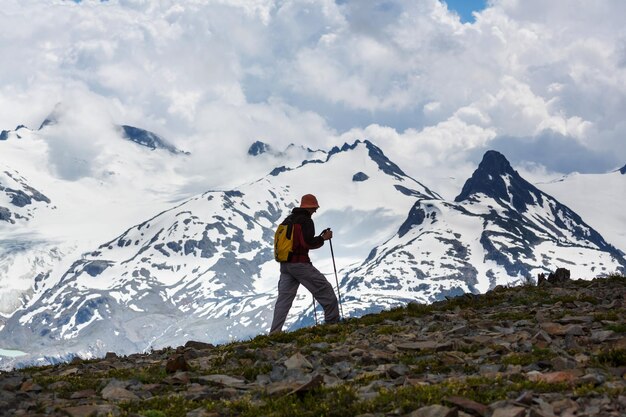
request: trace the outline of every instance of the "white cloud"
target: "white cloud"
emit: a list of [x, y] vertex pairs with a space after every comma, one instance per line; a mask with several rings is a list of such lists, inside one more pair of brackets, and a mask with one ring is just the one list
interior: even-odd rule
[[[199, 176], [210, 174], [208, 166], [237, 166], [237, 158], [257, 138], [274, 143], [278, 148], [292, 142], [318, 147], [369, 136], [408, 163], [406, 170], [420, 174], [420, 168], [469, 163], [474, 151], [513, 137], [523, 141], [538, 155], [541, 136], [551, 131], [573, 144], [606, 156], [588, 161], [599, 171], [626, 159], [623, 115], [626, 111], [626, 34], [623, 27], [626, 3], [620, 0], [585, 1], [581, 0], [493, 0], [472, 24], [463, 24], [439, 0], [339, 1], [209, 0], [180, 2], [172, 0], [50, 1], [5, 0], [0, 18], [3, 64], [0, 68], [0, 128], [7, 129], [23, 123], [36, 127], [55, 104], [72, 96], [98, 105], [113, 123], [130, 124], [155, 131], [187, 150], [210, 153], [213, 163], [193, 162], [188, 168]], [[77, 140], [58, 140], [54, 162], [62, 165], [62, 145], [82, 152], [86, 161], [93, 161], [92, 148]], [[558, 158], [543, 161], [554, 170], [567, 169]]]

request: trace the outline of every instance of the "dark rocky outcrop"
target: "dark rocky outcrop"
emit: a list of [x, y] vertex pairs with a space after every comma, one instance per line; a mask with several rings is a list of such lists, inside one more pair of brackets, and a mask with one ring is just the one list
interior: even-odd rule
[[268, 144], [260, 141], [255, 141], [249, 148], [247, 154], [253, 156], [257, 156], [264, 153], [270, 152], [271, 148], [272, 147]]
[[359, 173], [354, 174], [352, 178], [352, 181], [355, 182], [361, 182], [365, 181], [369, 179], [369, 176], [362, 172], [357, 172]]

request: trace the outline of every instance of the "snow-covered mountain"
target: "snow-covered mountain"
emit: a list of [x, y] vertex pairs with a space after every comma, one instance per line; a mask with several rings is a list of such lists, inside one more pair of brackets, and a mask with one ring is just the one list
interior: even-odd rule
[[[75, 353], [84, 356], [101, 355], [110, 350], [125, 353], [182, 343], [190, 338], [215, 342], [252, 336], [269, 329], [279, 268], [272, 257], [272, 240], [275, 227], [305, 193], [314, 193], [322, 206], [314, 218], [319, 230], [331, 226], [336, 234], [333, 242], [347, 314], [356, 315], [415, 300], [428, 302], [466, 292], [483, 292], [499, 284], [516, 283], [564, 265], [576, 276], [590, 278], [625, 268], [626, 259], [575, 213], [520, 177], [501, 154], [490, 150], [455, 201], [444, 201], [437, 193], [407, 175], [370, 141], [358, 141], [327, 152], [293, 148], [282, 164], [261, 179], [229, 191], [210, 191], [186, 200], [129, 227], [115, 238], [105, 238], [78, 256], [63, 256], [65, 268], [51, 270], [41, 291], [7, 319], [0, 335], [4, 348], [25, 350], [29, 355], [19, 359], [23, 364], [45, 356], [48, 361]], [[286, 325], [292, 328], [312, 323], [311, 297], [303, 290], [295, 301]], [[334, 282], [328, 247], [311, 252], [314, 264]], [[265, 158], [272, 149], [261, 142], [252, 145], [247, 158]], [[51, 201], [64, 200], [49, 192]], [[270, 157], [280, 158], [280, 151]], [[305, 160], [296, 162], [304, 154]]]
[[188, 153], [177, 149], [160, 136], [152, 132], [143, 129], [128, 125], [122, 125], [117, 128], [119, 128], [123, 137], [142, 146], [144, 146], [152, 150], [163, 149], [175, 154], [179, 153], [188, 154]]
[[[91, 163], [89, 175], [68, 178], [55, 164], [54, 157], [59, 158], [55, 141], [63, 140], [63, 135], [70, 130], [63, 123], [63, 113], [59, 107], [34, 131], [22, 125], [11, 131], [3, 131], [0, 143], [0, 324], [18, 308], [39, 295], [49, 286], [53, 286], [62, 274], [80, 255], [159, 210], [171, 207], [173, 198], [186, 179], [177, 173], [177, 167], [184, 163], [186, 156], [157, 135], [139, 128], [112, 126]], [[78, 153], [65, 155], [77, 169], [86, 164]]]
[[36, 189], [29, 185], [28, 180], [20, 175], [18, 172], [2, 164], [0, 167], [0, 221], [6, 222], [14, 224], [32, 219], [36, 211], [43, 208], [48, 209], [52, 208], [50, 199]]
[[453, 202], [422, 199], [417, 201], [395, 236], [380, 246], [375, 248], [364, 263], [346, 272], [341, 283], [344, 287], [347, 310], [359, 313], [381, 309], [415, 300], [422, 302], [433, 302], [447, 296], [483, 292], [499, 284], [517, 284], [536, 278], [538, 273], [552, 271], [559, 267], [569, 268], [575, 277], [586, 278], [625, 270], [626, 260], [618, 250], [610, 245], [575, 213], [522, 178], [510, 165], [504, 156], [495, 151], [488, 151], [477, 169]]
[[[278, 269], [272, 254], [272, 240], [275, 227], [297, 202], [301, 195], [310, 192], [317, 194], [323, 213], [316, 219], [318, 226], [341, 225], [336, 231], [341, 237], [335, 249], [341, 254], [336, 261], [344, 264], [363, 259], [374, 245], [390, 236], [417, 198], [437, 199], [438, 195], [405, 174], [371, 142], [358, 142], [332, 149], [323, 160], [304, 161], [299, 167], [276, 170], [260, 180], [231, 191], [213, 191], [200, 195], [131, 228], [116, 238], [77, 259], [52, 288], [46, 290], [37, 300], [13, 315], [0, 333], [7, 344], [35, 355], [57, 349], [85, 354], [102, 354], [107, 350], [130, 352], [177, 343], [186, 338], [220, 341], [254, 335], [269, 328]], [[311, 319], [298, 313], [310, 307], [310, 299], [303, 294], [296, 301], [288, 323], [298, 325]], [[39, 340], [36, 346], [31, 345], [33, 339]], [[315, 262], [324, 269], [325, 262]]]
[[541, 189], [567, 205], [580, 215], [610, 243], [626, 254], [626, 212], [624, 208], [626, 204], [626, 165], [620, 169], [605, 174], [586, 174], [574, 173], [550, 182], [535, 184]]

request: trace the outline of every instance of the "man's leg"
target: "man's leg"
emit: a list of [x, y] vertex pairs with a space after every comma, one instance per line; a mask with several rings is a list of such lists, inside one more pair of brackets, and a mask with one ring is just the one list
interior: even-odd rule
[[289, 264], [289, 270], [292, 277], [296, 279], [312, 293], [314, 297], [324, 308], [325, 318], [325, 323], [334, 323], [338, 322], [340, 318], [338, 305], [338, 301], [331, 284], [327, 280], [324, 275], [315, 268], [312, 264], [302, 263]]
[[280, 266], [281, 273], [278, 285], [278, 297], [275, 306], [274, 314], [270, 332], [270, 334], [281, 331], [296, 294], [300, 283], [291, 275], [287, 271], [287, 263], [281, 263], [281, 268]]

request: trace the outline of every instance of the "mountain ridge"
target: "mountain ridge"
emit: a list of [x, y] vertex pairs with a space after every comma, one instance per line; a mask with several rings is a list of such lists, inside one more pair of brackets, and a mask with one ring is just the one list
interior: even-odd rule
[[[183, 337], [213, 337], [216, 342], [254, 336], [269, 326], [276, 281], [276, 266], [271, 253], [274, 225], [294, 207], [302, 194], [311, 192], [318, 196], [322, 209], [315, 219], [318, 226], [336, 225], [335, 247], [340, 267], [341, 289], [348, 315], [359, 315], [415, 301], [432, 302], [460, 294], [485, 292], [499, 284], [518, 284], [564, 260], [587, 274], [611, 273], [618, 263], [594, 243], [569, 231], [581, 226], [581, 219], [572, 216], [558, 217], [560, 204], [541, 195], [526, 205], [523, 215], [515, 208], [507, 189], [497, 200], [479, 193], [462, 202], [443, 201], [438, 194], [409, 176], [368, 139], [332, 148], [323, 160], [316, 158], [228, 191], [210, 191], [192, 197], [126, 229], [116, 237], [87, 251], [53, 279], [42, 295], [7, 320], [0, 332], [14, 346], [25, 350], [34, 336], [43, 344], [32, 355], [41, 355], [54, 347], [62, 358], [71, 352], [98, 356], [113, 348], [119, 352], [135, 352], [176, 343]], [[302, 292], [296, 299], [287, 324], [290, 329], [308, 325], [314, 321], [309, 298]], [[327, 259], [314, 261], [323, 272], [330, 267]], [[510, 181], [511, 172], [497, 171]], [[501, 154], [500, 164], [511, 166]], [[520, 180], [524, 192], [531, 187]], [[588, 265], [579, 265], [586, 255]], [[531, 242], [533, 250], [524, 249]], [[566, 233], [558, 233], [565, 225]]]
[[[271, 320], [271, 312], [267, 308], [274, 298], [274, 273], [262, 272], [275, 267], [271, 248], [274, 226], [297, 202], [290, 184], [300, 183], [305, 178], [317, 176], [321, 182], [314, 191], [320, 197], [331, 185], [336, 186], [334, 178], [326, 178], [308, 173], [319, 168], [319, 164], [305, 164], [301, 168], [277, 177], [269, 176], [232, 191], [210, 191], [190, 199], [129, 229], [114, 239], [85, 254], [66, 271], [55, 286], [39, 298], [36, 305], [28, 306], [9, 319], [2, 331], [17, 346], [27, 344], [33, 335], [43, 336], [45, 343], [62, 344], [67, 349], [87, 352], [105, 349], [103, 333], [117, 333], [115, 337], [107, 337], [107, 343], [116, 343], [122, 352], [148, 349], [154, 341], [160, 347], [181, 332], [199, 332], [198, 337], [211, 333], [225, 340], [259, 333]], [[391, 201], [401, 202], [408, 209], [414, 194], [430, 193], [413, 180], [385, 174], [378, 169], [378, 162], [362, 158], [369, 152], [365, 144], [359, 143], [353, 149], [331, 155], [326, 163], [331, 164], [335, 174], [350, 179], [344, 186], [356, 196], [366, 187], [370, 187], [369, 201], [361, 199], [360, 209], [376, 208], [379, 204], [372, 187]], [[289, 323], [307, 324], [313, 319], [310, 315], [300, 316], [296, 313], [310, 306], [306, 299], [298, 297]], [[338, 200], [331, 204], [320, 199], [328, 214], [345, 215], [344, 209], [332, 210], [332, 205], [349, 203]], [[354, 171], [366, 172], [378, 181], [352, 182]], [[198, 328], [197, 323], [204, 323], [208, 314], [213, 319], [212, 329]], [[172, 330], [160, 331], [152, 324], [160, 321]], [[398, 183], [413, 191], [408, 195], [397, 190]], [[243, 310], [249, 319], [233, 321]], [[393, 214], [387, 209], [382, 214], [387, 218]], [[359, 159], [361, 167], [348, 162]], [[164, 317], [158, 310], [169, 311]], [[84, 342], [75, 339], [79, 333]], [[133, 334], [147, 334], [139, 338]]]

